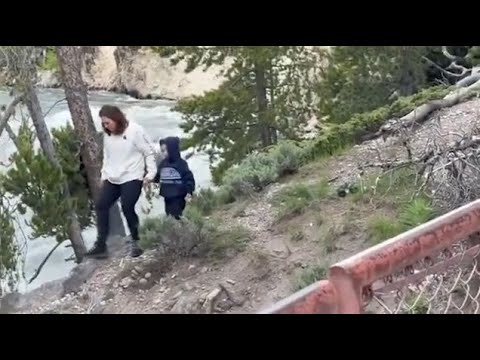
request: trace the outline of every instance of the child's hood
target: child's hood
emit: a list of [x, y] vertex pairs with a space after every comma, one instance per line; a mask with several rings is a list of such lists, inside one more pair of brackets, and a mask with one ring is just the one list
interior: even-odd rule
[[181, 158], [180, 149], [180, 139], [177, 137], [168, 137], [164, 139], [168, 154], [169, 160], [173, 162], [178, 160]]

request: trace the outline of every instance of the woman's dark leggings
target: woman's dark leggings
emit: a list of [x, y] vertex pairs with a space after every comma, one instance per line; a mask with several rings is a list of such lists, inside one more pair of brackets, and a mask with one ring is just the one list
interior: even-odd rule
[[106, 243], [108, 237], [109, 227], [109, 210], [120, 197], [121, 200], [122, 211], [125, 217], [133, 240], [138, 240], [139, 238], [138, 232], [139, 220], [135, 210], [135, 206], [141, 194], [143, 182], [139, 180], [135, 180], [119, 185], [104, 181], [99, 199], [96, 204], [97, 223], [98, 237], [97, 241], [102, 244]]

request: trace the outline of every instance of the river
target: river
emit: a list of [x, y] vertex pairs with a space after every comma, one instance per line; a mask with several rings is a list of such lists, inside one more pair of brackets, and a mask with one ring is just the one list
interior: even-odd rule
[[[154, 142], [164, 136], [181, 136], [183, 132], [179, 127], [181, 119], [179, 114], [172, 111], [175, 102], [159, 100], [137, 100], [128, 96], [105, 92], [92, 92], [89, 96], [89, 101], [96, 127], [100, 130], [100, 121], [98, 117], [98, 111], [103, 104], [110, 104], [118, 106], [125, 112], [127, 118], [142, 125]], [[23, 248], [23, 271], [27, 279], [31, 277], [40, 263], [55, 244], [54, 238], [42, 238], [25, 241], [31, 234], [31, 229], [25, 225], [25, 220], [29, 220], [28, 211], [25, 216], [17, 215], [17, 237]], [[72, 256], [72, 249], [62, 245], [53, 254], [38, 277], [28, 286], [24, 280], [19, 284], [19, 291], [23, 292], [32, 290], [46, 282], [66, 277], [75, 264], [71, 261], [67, 262], [64, 260]], [[47, 124], [50, 129], [62, 126], [70, 121], [70, 115], [62, 90], [52, 89], [44, 89], [39, 91], [39, 97], [44, 113], [48, 112], [46, 119]], [[195, 154], [188, 161], [190, 167], [195, 175], [198, 187], [209, 187], [211, 180], [208, 159], [205, 154]], [[16, 150], [5, 131], [0, 138], [0, 162], [7, 162], [10, 154]], [[88, 247], [94, 242], [97, 231], [93, 228], [89, 228], [82, 233]], [[163, 214], [163, 201], [159, 199], [154, 201], [153, 207], [148, 216]], [[0, 89], [0, 104], [8, 105], [11, 101], [7, 91]], [[136, 207], [141, 219], [147, 216], [141, 209], [147, 204], [143, 196]], [[16, 118], [9, 121], [14, 132], [18, 131], [20, 114], [17, 112]]]

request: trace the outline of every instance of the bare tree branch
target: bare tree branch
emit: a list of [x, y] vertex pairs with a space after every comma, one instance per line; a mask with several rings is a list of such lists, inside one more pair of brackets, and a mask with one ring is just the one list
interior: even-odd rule
[[442, 46], [442, 52], [444, 56], [451, 60], [455, 62], [455, 61], [459, 61], [464, 60], [460, 57], [456, 56], [452, 54], [448, 51], [447, 46]]
[[3, 131], [5, 128], [10, 117], [14, 114], [15, 110], [15, 107], [23, 100], [23, 96], [17, 96], [10, 104], [3, 115], [0, 120], [0, 135], [1, 137]]
[[47, 111], [43, 116], [45, 117], [60, 103], [67, 100], [66, 98], [63, 98], [59, 100], [54, 103]]
[[54, 252], [62, 243], [63, 242], [58, 242], [49, 252], [40, 264], [38, 268], [36, 270], [33, 276], [29, 279], [28, 283], [30, 284], [31, 283], [37, 278], [41, 271], [44, 266], [47, 262], [50, 257]]
[[388, 121], [375, 133], [370, 133], [363, 137], [363, 140], [369, 140], [381, 137], [385, 138], [393, 134], [398, 134], [402, 129], [413, 128], [421, 124], [428, 119], [428, 116], [435, 111], [445, 108], [451, 107], [459, 103], [473, 94], [480, 91], [480, 79], [467, 87], [457, 89], [447, 95], [442, 99], [438, 100], [434, 100], [420, 106], [401, 118]]
[[5, 125], [5, 129], [7, 132], [10, 138], [13, 142], [18, 149], [18, 147], [19, 145], [17, 136], [13, 131], [9, 124], [7, 122]]
[[422, 58], [437, 69], [441, 71], [443, 73], [449, 76], [454, 77], [463, 77], [468, 72], [472, 70], [461, 66], [454, 63], [450, 64], [447, 68], [447, 69], [452, 67], [455, 68], [459, 69], [463, 72], [459, 73], [454, 73], [447, 70], [443, 68], [428, 58], [424, 56]]

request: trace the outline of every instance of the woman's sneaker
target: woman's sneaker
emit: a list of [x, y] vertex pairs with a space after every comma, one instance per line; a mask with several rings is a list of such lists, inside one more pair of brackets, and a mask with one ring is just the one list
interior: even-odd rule
[[139, 241], [131, 240], [130, 243], [130, 253], [129, 255], [133, 258], [141, 256], [143, 254], [143, 250], [139, 247], [138, 242]]
[[97, 241], [92, 248], [85, 253], [85, 257], [97, 258], [98, 259], [103, 258], [107, 258], [108, 257], [108, 253], [107, 248], [105, 243], [101, 243]]

